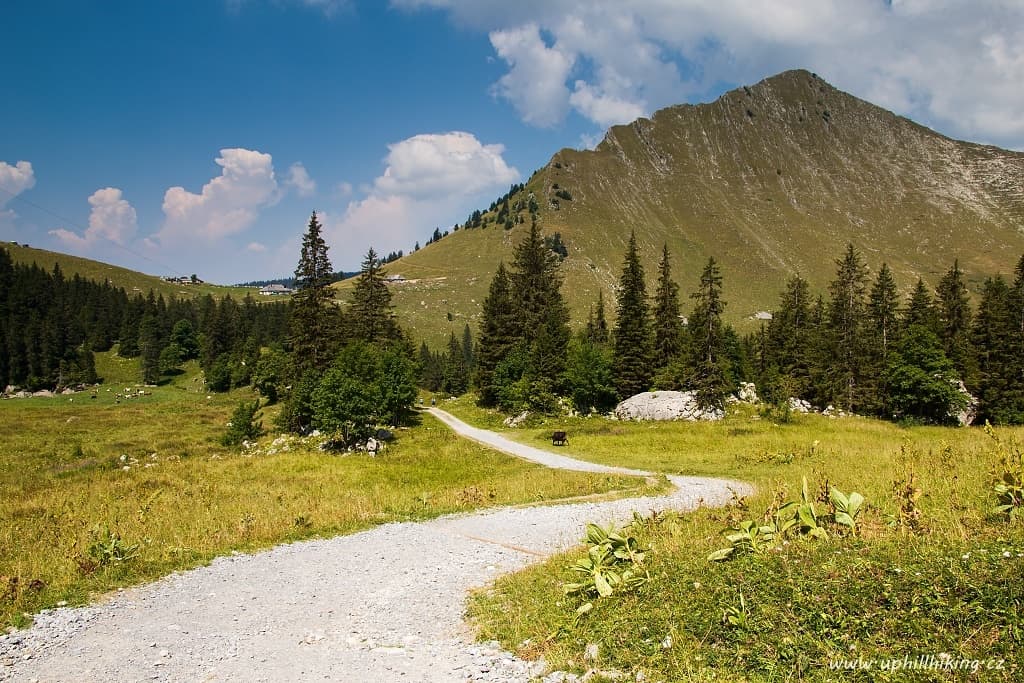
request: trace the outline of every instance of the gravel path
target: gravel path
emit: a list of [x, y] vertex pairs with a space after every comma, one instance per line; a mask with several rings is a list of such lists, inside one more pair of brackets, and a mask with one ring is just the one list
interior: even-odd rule
[[[588, 502], [545, 507], [507, 508], [416, 523], [389, 524], [352, 535], [289, 544], [256, 554], [221, 557], [207, 566], [173, 574], [152, 584], [119, 591], [105, 601], [88, 607], [45, 610], [37, 616], [33, 628], [0, 637], [0, 681], [308, 681], [523, 682], [543, 671], [543, 665], [519, 660], [492, 643], [478, 644], [462, 619], [467, 591], [578, 543], [587, 521], [628, 520], [633, 510], [692, 509], [700, 505], [720, 505], [750, 487], [736, 482], [688, 477], [669, 477], [677, 488], [667, 495], [597, 503]], [[493, 433], [471, 427], [434, 408], [430, 412], [463, 435], [517, 456], [558, 468], [622, 473], [626, 470], [585, 463], [513, 442]]]

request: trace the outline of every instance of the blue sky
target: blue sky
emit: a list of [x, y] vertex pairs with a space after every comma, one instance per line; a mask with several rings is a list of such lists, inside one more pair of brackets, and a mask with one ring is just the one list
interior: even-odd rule
[[0, 29], [6, 62], [0, 111], [0, 238], [87, 256], [157, 274], [192, 274], [221, 283], [291, 274], [310, 210], [321, 211], [336, 268], [354, 269], [370, 245], [384, 253], [424, 242], [434, 227], [448, 227], [527, 177], [559, 148], [593, 146], [609, 125], [627, 122], [671, 103], [709, 101], [725, 90], [796, 66], [811, 69], [839, 87], [956, 137], [1024, 149], [1024, 10], [1019, 2], [766, 0], [504, 0], [181, 0], [174, 2], [35, 2], [8, 2]]

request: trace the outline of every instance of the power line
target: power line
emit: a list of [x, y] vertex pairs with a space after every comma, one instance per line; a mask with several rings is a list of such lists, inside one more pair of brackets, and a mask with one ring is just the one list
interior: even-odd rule
[[[79, 230], [84, 234], [88, 229], [82, 226], [77, 223], [23, 197], [0, 186], [0, 190], [9, 195], [13, 199], [30, 206], [57, 219], [67, 225], [75, 228]], [[184, 275], [184, 271], [179, 271], [175, 268], [152, 258], [111, 240], [106, 240], [116, 247], [132, 255], [159, 266], [166, 273], [173, 273], [179, 275]]]

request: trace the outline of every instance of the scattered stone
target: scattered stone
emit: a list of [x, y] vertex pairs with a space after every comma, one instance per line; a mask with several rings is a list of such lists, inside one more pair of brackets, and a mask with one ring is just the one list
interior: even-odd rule
[[529, 411], [524, 411], [516, 416], [510, 416], [504, 420], [503, 424], [508, 427], [517, 427], [521, 425], [530, 415]]
[[813, 406], [806, 400], [793, 397], [789, 397], [789, 407], [792, 412], [807, 414], [814, 412], [816, 412]]
[[760, 400], [756, 390], [756, 384], [749, 382], [741, 382], [737, 394], [737, 398], [740, 402], [752, 404], [756, 404], [760, 403]]

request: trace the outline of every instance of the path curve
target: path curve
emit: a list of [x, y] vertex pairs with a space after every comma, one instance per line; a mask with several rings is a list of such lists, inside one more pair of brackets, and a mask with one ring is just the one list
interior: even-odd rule
[[[120, 591], [107, 601], [90, 606], [42, 611], [31, 629], [0, 637], [0, 681], [291, 681], [295, 680], [444, 682], [479, 681], [524, 682], [540, 672], [537, 664], [520, 660], [495, 645], [477, 643], [463, 620], [467, 591], [578, 543], [587, 521], [607, 522], [628, 520], [634, 510], [693, 509], [701, 505], [721, 505], [750, 490], [746, 484], [718, 479], [669, 476], [676, 489], [665, 495], [604, 502], [583, 502], [544, 507], [504, 508], [413, 523], [393, 523], [351, 535], [293, 543], [255, 554], [220, 557], [204, 567], [170, 575], [154, 583]], [[508, 453], [553, 467], [598, 472], [648, 474], [583, 462], [517, 443], [494, 433], [472, 427], [439, 409], [429, 412], [461, 434]]]

